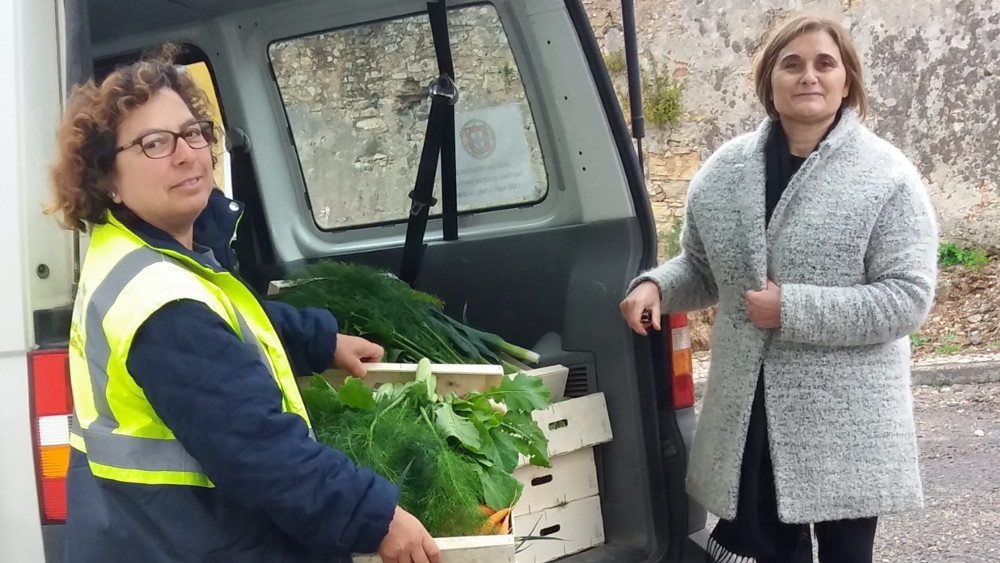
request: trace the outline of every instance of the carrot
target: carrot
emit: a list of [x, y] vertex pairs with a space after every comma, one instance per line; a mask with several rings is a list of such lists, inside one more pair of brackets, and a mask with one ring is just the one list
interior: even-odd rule
[[510, 516], [513, 508], [509, 507], [496, 511], [494, 514], [490, 515], [480, 529], [480, 535], [499, 534], [504, 534], [509, 533], [510, 527]]
[[482, 512], [487, 516], [491, 516], [496, 513], [496, 511], [487, 505], [484, 504], [479, 507]]
[[501, 535], [510, 533], [511, 529], [511, 525], [512, 517], [511, 509], [507, 509], [508, 513], [500, 522], [497, 527], [497, 534]]

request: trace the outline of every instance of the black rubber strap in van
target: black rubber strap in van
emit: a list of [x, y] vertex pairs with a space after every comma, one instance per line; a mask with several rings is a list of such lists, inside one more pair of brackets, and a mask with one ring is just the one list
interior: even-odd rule
[[458, 99], [458, 90], [454, 82], [455, 76], [451, 50], [447, 16], [446, 0], [439, 0], [428, 4], [429, 17], [440, 77], [450, 77], [450, 92], [445, 92], [449, 102], [442, 114], [442, 133], [440, 153], [441, 157], [443, 234], [445, 240], [457, 240], [457, 187], [455, 131], [455, 105]]
[[445, 240], [457, 240], [457, 193], [454, 125], [455, 121], [454, 108], [459, 93], [455, 84], [447, 20], [447, 12], [445, 1], [428, 2], [428, 12], [439, 71], [439, 77], [432, 82], [429, 88], [432, 101], [415, 186], [409, 197], [412, 201], [399, 277], [412, 286], [418, 274], [424, 251], [423, 242], [430, 208], [438, 202], [432, 195], [438, 159], [440, 155], [442, 182], [442, 209], [443, 235]]

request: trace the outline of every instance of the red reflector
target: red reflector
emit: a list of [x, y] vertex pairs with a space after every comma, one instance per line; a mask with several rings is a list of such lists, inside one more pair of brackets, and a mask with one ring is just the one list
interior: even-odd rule
[[693, 406], [695, 402], [694, 395], [694, 385], [692, 375], [690, 374], [675, 374], [672, 379], [672, 398], [671, 402], [674, 409], [679, 409]]
[[68, 355], [64, 349], [54, 351], [40, 351], [31, 353], [31, 364], [34, 387], [35, 407], [35, 416], [64, 415], [72, 412], [72, 397], [69, 384]]
[[65, 522], [67, 511], [66, 482], [65, 476], [68, 463], [69, 448], [67, 427], [72, 413], [72, 397], [69, 379], [68, 356], [67, 349], [33, 351], [28, 354], [30, 391], [32, 396], [31, 411], [36, 472], [43, 524], [56, 524]]
[[669, 328], [679, 328], [688, 326], [688, 320], [686, 314], [673, 314], [669, 316]]
[[41, 488], [43, 496], [43, 524], [64, 523], [67, 515], [66, 478], [41, 478]]

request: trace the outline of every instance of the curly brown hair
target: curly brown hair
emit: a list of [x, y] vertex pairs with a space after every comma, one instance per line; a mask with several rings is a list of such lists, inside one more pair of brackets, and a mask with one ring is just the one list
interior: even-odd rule
[[[178, 45], [167, 44], [144, 56], [137, 62], [116, 69], [98, 84], [91, 80], [74, 88], [58, 131], [58, 152], [51, 169], [54, 202], [44, 211], [51, 214], [61, 213], [60, 223], [64, 228], [86, 232], [90, 226], [104, 224], [108, 209], [128, 213], [123, 206], [112, 201], [117, 132], [126, 115], [147, 102], [157, 92], [163, 89], [173, 90], [181, 97], [197, 120], [211, 120], [208, 97], [195, 83], [189, 72], [173, 63], [182, 50]], [[213, 166], [217, 161], [217, 145], [212, 150]]]

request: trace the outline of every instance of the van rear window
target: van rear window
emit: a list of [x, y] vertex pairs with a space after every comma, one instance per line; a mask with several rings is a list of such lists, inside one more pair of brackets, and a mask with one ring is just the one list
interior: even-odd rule
[[[426, 13], [274, 42], [269, 47], [269, 58], [292, 133], [315, 222], [322, 229], [329, 230], [406, 221], [410, 207], [408, 195], [414, 186], [430, 107], [428, 85], [438, 74], [430, 26]], [[456, 108], [456, 153], [459, 212], [480, 211], [533, 204], [546, 198], [548, 184], [538, 138], [517, 65], [498, 15], [490, 4], [449, 9], [449, 25], [453, 62], [460, 95]], [[431, 210], [432, 215], [440, 215], [440, 203]], [[440, 199], [440, 178], [434, 194]]]

